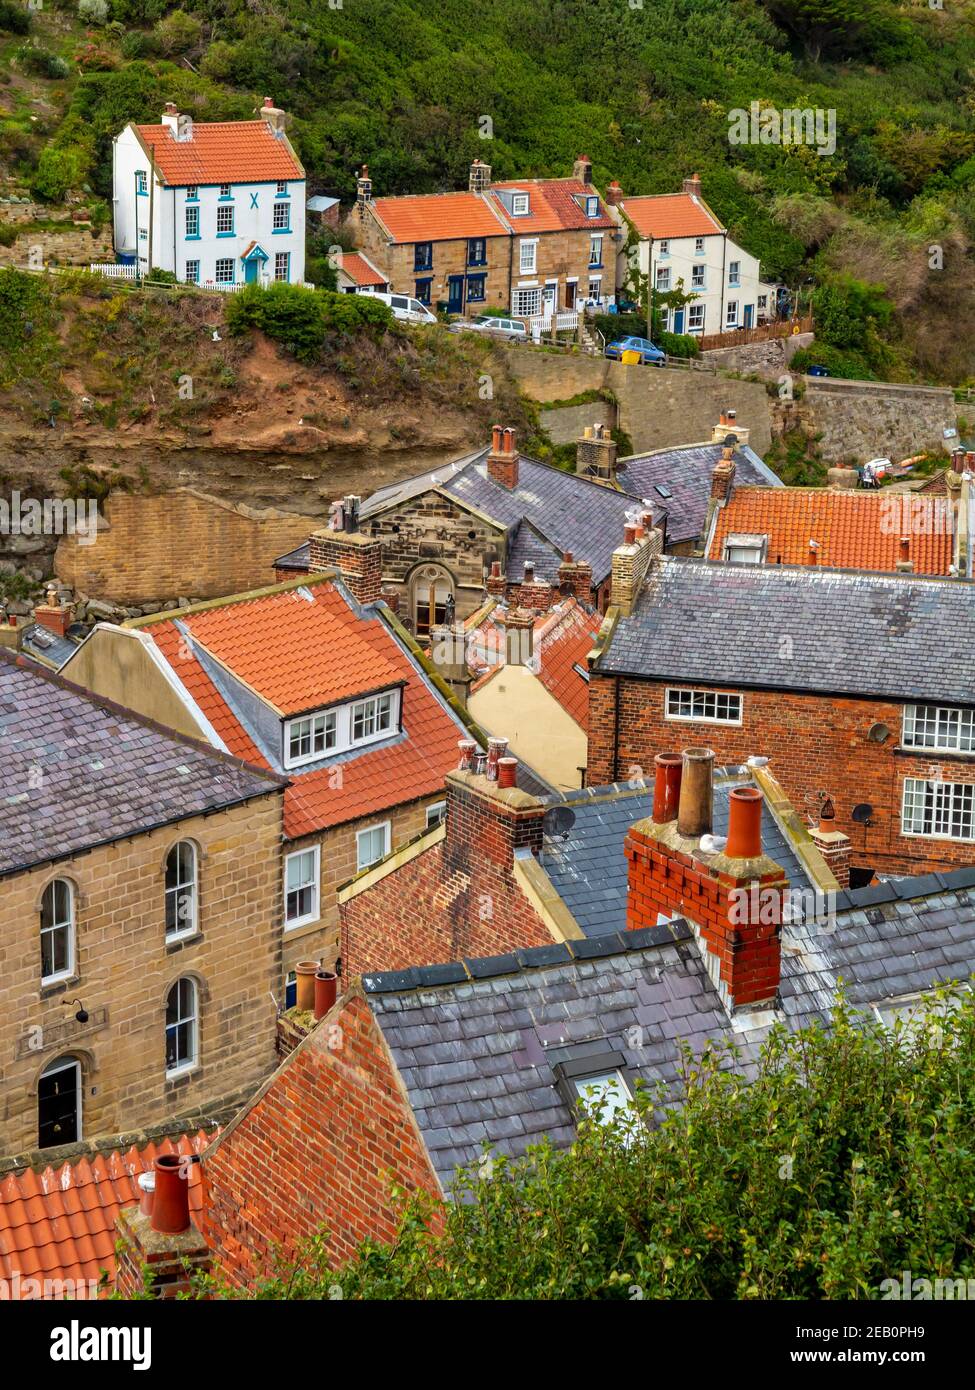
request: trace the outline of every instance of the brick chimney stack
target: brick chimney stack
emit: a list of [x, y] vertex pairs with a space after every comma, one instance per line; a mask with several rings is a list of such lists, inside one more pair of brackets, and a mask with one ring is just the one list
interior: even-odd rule
[[[311, 533], [309, 543], [309, 573], [318, 573], [336, 568], [342, 581], [359, 604], [374, 603], [382, 597], [382, 544], [379, 538], [365, 535], [359, 530], [338, 530], [328, 528]], [[348, 498], [345, 502], [357, 504], [358, 498]], [[351, 517], [357, 516], [357, 505], [351, 511]]]
[[73, 619], [73, 611], [70, 605], [61, 604], [56, 584], [48, 584], [46, 591], [45, 603], [35, 606], [33, 616], [36, 623], [60, 637], [64, 637]]
[[[761, 838], [762, 792], [748, 785], [731, 790], [727, 843], [709, 839], [702, 843], [697, 827], [710, 824], [711, 804], [703, 800], [709, 789], [711, 771], [710, 750], [686, 750], [676, 797], [673, 753], [657, 757], [653, 817], [636, 823], [628, 832], [625, 849], [629, 869], [628, 928], [632, 930], [658, 925], [658, 921], [684, 917], [695, 929], [710, 976], [729, 1010], [772, 1004], [777, 994], [780, 976], [780, 934], [789, 882], [783, 870], [763, 852]], [[682, 826], [693, 827], [693, 833], [683, 833]]]
[[517, 488], [519, 476], [519, 455], [516, 448], [516, 436], [514, 428], [497, 426], [492, 428], [492, 446], [487, 458], [487, 474], [493, 481], [510, 490]]
[[360, 216], [364, 213], [365, 207], [372, 197], [372, 182], [369, 176], [369, 169], [367, 164], [363, 164], [356, 181], [356, 201]]
[[712, 473], [711, 494], [711, 499], [715, 501], [725, 501], [730, 499], [733, 490], [736, 467], [734, 455], [734, 443], [728, 443], [734, 437], [729, 435], [725, 441], [721, 456]]
[[592, 603], [592, 565], [588, 562], [575, 562], [572, 552], [566, 551], [558, 571], [558, 580], [559, 590], [563, 595], [575, 597], [578, 602], [588, 605]]
[[604, 195], [604, 201], [608, 207], [617, 207], [624, 200], [624, 193], [617, 179], [613, 179], [608, 186]]
[[835, 809], [832, 799], [827, 796], [821, 805], [818, 826], [809, 832], [813, 843], [836, 878], [841, 890], [848, 890], [850, 882], [850, 862], [852, 846], [849, 836], [835, 827]]
[[719, 422], [713, 427], [711, 443], [727, 444], [729, 436], [733, 436], [734, 442], [743, 446], [747, 446], [749, 441], [750, 433], [749, 429], [740, 425], [737, 419], [737, 412], [733, 409], [725, 409], [720, 412]]
[[577, 440], [576, 463], [576, 473], [590, 477], [599, 482], [615, 483], [618, 446], [608, 429], [601, 422], [590, 426], [585, 426], [582, 436]]
[[507, 589], [507, 578], [502, 572], [501, 562], [495, 559], [491, 564], [490, 572], [486, 581], [486, 589], [489, 596], [499, 601], [504, 599]]
[[696, 172], [689, 177], [683, 178], [682, 191], [686, 194], [700, 198], [702, 195], [702, 185], [700, 175]]
[[[635, 520], [624, 526], [623, 543], [613, 551], [610, 598], [610, 606], [618, 607], [624, 616], [629, 616], [632, 612], [647, 574], [655, 558], [663, 552], [663, 533], [657, 526], [647, 531], [642, 520], [639, 525]], [[645, 511], [641, 514], [645, 517], [649, 514]]]
[[504, 630], [505, 640], [505, 662], [509, 665], [529, 665], [534, 655], [534, 632], [535, 614], [531, 609], [520, 607], [510, 607], [500, 616], [499, 621]]
[[498, 780], [491, 780], [483, 773], [461, 768], [446, 775], [447, 829], [443, 852], [445, 873], [500, 873], [506, 875], [512, 872], [516, 850], [527, 850], [537, 854], [542, 847], [542, 819], [546, 808], [538, 798], [510, 784], [513, 770], [507, 758], [508, 767], [499, 769]]
[[899, 548], [898, 559], [896, 563], [896, 570], [903, 572], [913, 572], [913, 562], [911, 557], [910, 540], [910, 536], [902, 536], [899, 541]]

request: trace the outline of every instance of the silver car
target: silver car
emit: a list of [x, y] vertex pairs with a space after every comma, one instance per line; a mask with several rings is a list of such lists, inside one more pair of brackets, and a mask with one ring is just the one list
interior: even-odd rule
[[449, 326], [452, 332], [485, 332], [511, 340], [528, 341], [528, 334], [525, 324], [519, 320], [491, 315], [482, 314], [468, 321], [460, 319]]

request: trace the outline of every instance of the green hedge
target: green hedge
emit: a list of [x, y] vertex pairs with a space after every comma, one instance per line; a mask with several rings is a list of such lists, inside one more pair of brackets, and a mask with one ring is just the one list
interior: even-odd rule
[[299, 359], [309, 360], [317, 356], [329, 338], [368, 334], [375, 337], [390, 327], [393, 321], [390, 309], [382, 302], [368, 296], [333, 293], [275, 281], [269, 286], [249, 285], [227, 300], [226, 317], [229, 332], [240, 335], [256, 327], [285, 346]]

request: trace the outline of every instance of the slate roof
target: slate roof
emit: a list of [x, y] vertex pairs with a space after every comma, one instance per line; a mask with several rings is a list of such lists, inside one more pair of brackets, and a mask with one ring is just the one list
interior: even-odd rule
[[[664, 449], [620, 459], [618, 463], [618, 482], [626, 491], [652, 500], [656, 512], [662, 506], [667, 512], [667, 545], [696, 539], [703, 535], [711, 491], [713, 469], [721, 457], [722, 444], [701, 443], [681, 447]], [[735, 483], [782, 489], [782, 482], [750, 447], [739, 445], [735, 454]], [[669, 496], [657, 491], [658, 486], [666, 487]]]
[[433, 686], [416, 656], [372, 606], [359, 607], [336, 581], [313, 576], [306, 585], [258, 591], [255, 595], [183, 611], [161, 621], [131, 624], [149, 634], [196, 705], [232, 753], [282, 773], [276, 724], [274, 746], [256, 723], [257, 713], [231, 679], [221, 678], [224, 669], [260, 695], [276, 720], [275, 706], [304, 709], [395, 685], [402, 688], [402, 729], [381, 742], [327, 756], [291, 772], [284, 804], [284, 832], [290, 840], [441, 791], [446, 773], [457, 765], [457, 740], [471, 733]]
[[[138, 1175], [152, 1170], [156, 1156], [171, 1154], [200, 1155], [214, 1136], [201, 1131], [137, 1148], [83, 1157], [43, 1171], [28, 1169], [0, 1177], [0, 1275], [13, 1291], [13, 1276], [18, 1272], [21, 1280], [99, 1281], [103, 1270], [108, 1273], [107, 1289], [112, 1290], [116, 1268], [116, 1218], [121, 1209], [139, 1202]], [[190, 1215], [196, 1217], [202, 1206], [202, 1185], [199, 1164], [190, 1163], [187, 1170]]]
[[[632, 824], [651, 815], [653, 806], [653, 785], [636, 789], [624, 783], [603, 787], [592, 787], [545, 798], [550, 809], [561, 805], [572, 811], [576, 820], [565, 836], [547, 832], [539, 859], [562, 900], [588, 937], [626, 930], [627, 864], [624, 853], [625, 836]], [[768, 856], [783, 868], [791, 886], [802, 888], [813, 886], [777, 820], [766, 797], [762, 819], [763, 847]], [[713, 834], [727, 834], [731, 788], [753, 783], [748, 767], [716, 769], [714, 775]]]
[[75, 652], [86, 630], [79, 624], [73, 624], [63, 637], [40, 623], [30, 623], [20, 631], [21, 650], [40, 664], [52, 670], [59, 671]]
[[255, 120], [224, 122], [194, 122], [192, 139], [178, 142], [168, 126], [161, 124], [134, 126], [145, 147], [152, 147], [155, 164], [166, 186], [199, 186], [209, 184], [259, 182], [285, 180], [304, 180], [304, 171], [287, 139], [277, 138], [263, 117]]
[[192, 816], [231, 806], [282, 788], [285, 779], [239, 761], [194, 740], [177, 735], [0, 648], [0, 765], [4, 769], [0, 798], [0, 875], [55, 860]]
[[308, 573], [310, 564], [310, 541], [306, 541], [291, 551], [273, 561], [273, 569], [292, 570], [299, 573]]
[[969, 705], [975, 702], [975, 585], [955, 580], [802, 567], [734, 564], [665, 556], [653, 565], [632, 616], [619, 618], [609, 644], [595, 664], [598, 671], [738, 688], [764, 688]]
[[[612, 489], [520, 454], [518, 486], [510, 490], [488, 477], [486, 458], [489, 451], [486, 447], [475, 454], [374, 493], [360, 509], [361, 522], [434, 486], [483, 514], [508, 531], [517, 553], [551, 570], [553, 557], [567, 551], [592, 566], [594, 588], [611, 573], [613, 551], [621, 542], [627, 512], [639, 504], [645, 494]], [[526, 519], [551, 544], [551, 552], [520, 524]]]
[[736, 483], [729, 501], [717, 511], [714, 533], [706, 554], [711, 558], [722, 559], [726, 540], [737, 534], [767, 535], [767, 563], [809, 564], [809, 540], [817, 541], [817, 563], [821, 566], [895, 572], [900, 555], [900, 539], [904, 534], [910, 539], [910, 556], [915, 573], [947, 576], [953, 559], [954, 527], [950, 506], [944, 497], [898, 493], [818, 488], [740, 487], [736, 469]]
[[639, 196], [625, 198], [620, 205], [641, 236], [655, 239], [705, 236], [719, 234], [725, 229], [702, 199], [687, 193]]
[[[738, 1050], [735, 1066], [751, 1075], [772, 1019], [771, 1011], [727, 1015], [689, 927], [680, 921], [653, 928], [519, 951], [509, 955], [362, 977], [372, 1008], [402, 1078], [438, 1176], [447, 1187], [458, 1165], [478, 1162], [485, 1144], [516, 1157], [547, 1134], [556, 1146], [567, 1146], [575, 1136], [574, 1118], [555, 1087], [555, 1067], [570, 1048], [618, 1050], [633, 1078], [664, 1089], [668, 1102], [680, 1099], [679, 1047], [684, 1042], [698, 1055], [710, 1042], [734, 1043]], [[885, 904], [870, 905], [871, 888], [841, 896], [834, 928], [802, 924], [784, 929], [779, 1021], [791, 1030], [827, 1017], [842, 987], [853, 1004], [886, 1015], [912, 1007], [916, 995], [938, 983], [963, 982], [975, 969], [975, 868], [884, 885]]]

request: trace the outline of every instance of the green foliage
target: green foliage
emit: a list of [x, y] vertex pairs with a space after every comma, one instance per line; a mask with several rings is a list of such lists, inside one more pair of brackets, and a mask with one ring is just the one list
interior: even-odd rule
[[82, 181], [83, 157], [78, 151], [68, 148], [60, 149], [49, 145], [42, 153], [31, 181], [31, 192], [42, 201], [58, 203], [63, 201], [68, 191]]
[[0, 385], [5, 386], [20, 380], [39, 379], [47, 370], [54, 352], [56, 337], [54, 331], [55, 316], [50, 286], [42, 277], [11, 269], [0, 269]]
[[155, 36], [158, 49], [167, 57], [185, 52], [197, 46], [201, 38], [203, 26], [199, 19], [182, 9], [175, 9], [156, 25]]
[[28, 10], [17, 0], [0, 0], [0, 30], [10, 33], [20, 35], [29, 33], [31, 25], [31, 16]]
[[392, 317], [388, 306], [368, 296], [338, 294], [275, 281], [269, 286], [249, 285], [228, 299], [226, 310], [227, 327], [232, 334], [239, 335], [256, 328], [283, 345], [300, 360], [311, 360], [317, 357], [329, 338], [365, 334], [374, 337], [392, 325]]
[[700, 345], [697, 337], [685, 334], [680, 335], [663, 331], [655, 336], [654, 341], [662, 350], [670, 355], [684, 358], [700, 356]]
[[813, 295], [814, 326], [817, 336], [823, 343], [840, 348], [864, 349], [868, 347], [871, 333], [886, 327], [890, 321], [892, 309], [883, 286], [867, 284], [847, 275], [839, 275], [832, 282], [818, 288]]
[[826, 367], [831, 376], [842, 379], [857, 380], [871, 380], [876, 378], [867, 358], [860, 352], [839, 349], [824, 343], [814, 343], [811, 347], [798, 349], [790, 361], [790, 368], [796, 372], [807, 372], [812, 365], [821, 365]]
[[634, 336], [647, 337], [647, 321], [645, 315], [632, 313], [621, 313], [619, 314], [596, 314], [592, 321], [595, 327], [604, 337], [607, 343], [626, 337]]
[[886, 61], [910, 57], [917, 49], [912, 28], [890, 0], [858, 0], [852, 5], [846, 0], [762, 0], [770, 15], [801, 43], [805, 54], [814, 62], [824, 55], [839, 58], [875, 58]]
[[25, 73], [50, 79], [62, 79], [68, 75], [68, 66], [58, 55], [35, 43], [27, 43], [18, 48], [15, 55], [18, 65]]
[[7, 247], [13, 246], [18, 238], [19, 230], [17, 224], [9, 224], [5, 223], [0, 225], [0, 245]]
[[398, 1237], [390, 1247], [367, 1242], [354, 1262], [336, 1272], [328, 1270], [324, 1240], [313, 1243], [300, 1266], [262, 1284], [247, 1297], [427, 1300], [464, 1299], [686, 1299], [811, 1300], [876, 1299], [904, 1268], [929, 1279], [975, 1277], [975, 1145], [975, 1009], [970, 995], [961, 993], [921, 1009], [889, 1030], [873, 1016], [837, 1006], [830, 1027], [813, 1025], [797, 1035], [773, 1029], [753, 1083], [729, 1068], [729, 1049], [716, 1046], [699, 1059], [683, 1051], [680, 1064], [683, 1105], [665, 1109], [663, 1093], [640, 1092], [636, 1105], [646, 1124], [627, 1118], [603, 1126], [593, 1114], [581, 1119], [576, 1144], [560, 1151], [542, 1143], [520, 1161], [493, 1156], [463, 1172], [437, 1232], [429, 1201], [394, 1193], [404, 1203]]
[[109, 14], [109, 7], [108, 0], [79, 0], [78, 7], [78, 14], [83, 23], [103, 26], [108, 22]]

